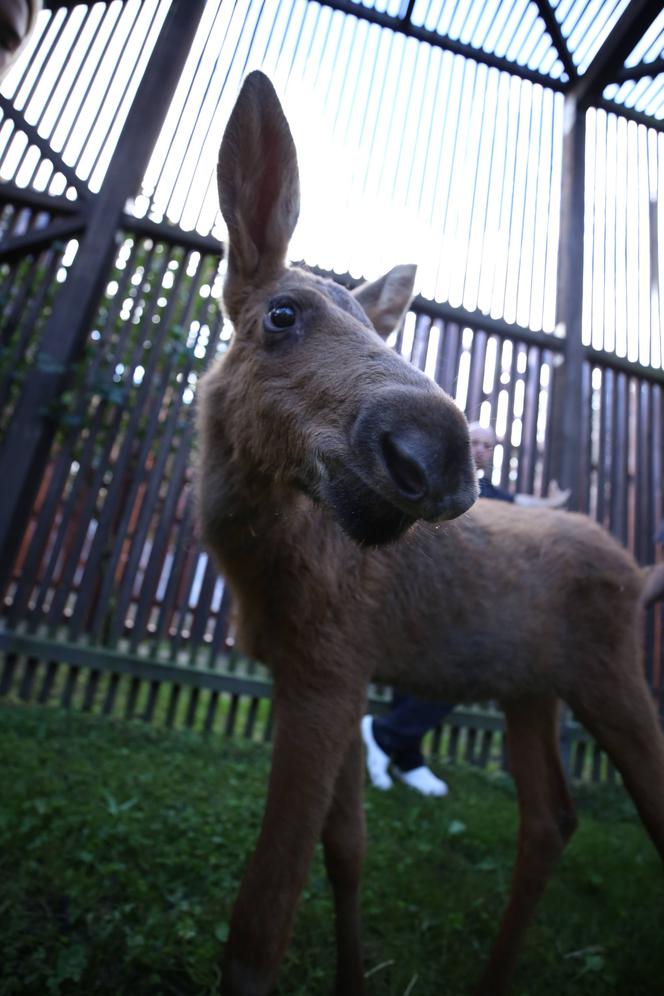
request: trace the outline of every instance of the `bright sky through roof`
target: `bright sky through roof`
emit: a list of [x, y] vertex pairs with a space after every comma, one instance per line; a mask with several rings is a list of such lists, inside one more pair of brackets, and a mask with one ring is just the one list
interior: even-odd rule
[[[224, 238], [217, 207], [214, 173], [220, 136], [245, 73], [260, 67], [274, 80], [294, 133], [301, 165], [302, 213], [291, 254], [327, 269], [372, 277], [400, 261], [418, 262], [418, 291], [427, 297], [540, 330], [554, 331], [563, 102], [561, 94], [304, 0], [247, 0], [235, 4], [210, 1], [133, 211]], [[658, 292], [664, 281], [662, 253], [664, 166], [664, 137], [615, 116], [591, 111], [588, 118], [584, 341], [660, 367], [664, 332]], [[115, 2], [40, 17], [40, 30], [2, 88], [93, 190], [98, 189], [168, 5], [164, 0]], [[455, 31], [463, 23], [473, 24], [472, 40], [499, 44], [505, 24], [522, 10], [515, 37], [523, 46], [529, 30], [539, 32], [527, 52], [544, 51], [532, 3], [502, 4], [491, 26], [474, 0], [456, 6], [458, 15], [446, 25], [454, 5], [420, 1], [412, 15]], [[41, 155], [5, 122], [0, 129], [1, 178], [61, 193], [67, 184], [39, 166]], [[562, 0], [556, 7], [562, 22], [576, 25], [578, 59], [588, 58], [600, 35], [583, 35], [574, 1]], [[31, 50], [39, 56], [15, 93]], [[460, 12], [473, 8], [474, 16], [462, 21]], [[48, 44], [40, 46], [41, 34], [49, 29]]]

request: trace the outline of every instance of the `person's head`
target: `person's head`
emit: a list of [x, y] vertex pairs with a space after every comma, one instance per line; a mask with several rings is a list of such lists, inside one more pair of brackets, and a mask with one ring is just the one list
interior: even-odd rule
[[494, 430], [490, 427], [484, 426], [477, 422], [469, 423], [469, 431], [471, 450], [477, 471], [490, 472], [493, 462], [493, 453], [496, 443], [496, 436]]

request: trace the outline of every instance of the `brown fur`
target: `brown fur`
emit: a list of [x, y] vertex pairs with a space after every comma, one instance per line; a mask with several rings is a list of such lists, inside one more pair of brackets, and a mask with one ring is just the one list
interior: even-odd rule
[[[519, 848], [512, 892], [479, 993], [506, 992], [520, 943], [539, 896], [576, 823], [558, 755], [557, 702], [563, 698], [612, 756], [660, 853], [664, 857], [664, 743], [641, 665], [642, 604], [662, 594], [662, 572], [646, 575], [619, 544], [584, 516], [479, 501], [462, 516], [476, 494], [465, 423], [450, 399], [379, 340], [399, 321], [412, 289], [412, 268], [398, 268], [354, 296], [309, 274], [284, 268], [285, 251], [297, 217], [297, 166], [288, 127], [269, 80], [257, 73], [246, 79], [220, 150], [220, 198], [231, 236], [225, 301], [237, 333], [225, 357], [201, 384], [199, 509], [203, 533], [236, 597], [242, 649], [269, 664], [274, 674], [276, 723], [273, 764], [262, 830], [236, 902], [224, 961], [222, 990], [228, 996], [262, 996], [271, 992], [315, 845], [321, 836], [336, 906], [338, 958], [337, 995], [356, 996], [363, 992], [358, 895], [364, 843], [361, 795], [363, 766], [358, 732], [369, 680], [381, 679], [424, 695], [460, 702], [496, 698], [504, 705], [521, 817]], [[285, 300], [295, 317], [285, 333], [273, 328]]]

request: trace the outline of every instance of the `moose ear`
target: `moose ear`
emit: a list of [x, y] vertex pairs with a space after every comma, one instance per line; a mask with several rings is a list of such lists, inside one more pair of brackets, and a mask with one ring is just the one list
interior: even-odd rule
[[217, 172], [220, 207], [229, 232], [228, 267], [224, 296], [230, 319], [235, 319], [250, 288], [261, 285], [283, 267], [289, 242], [299, 215], [299, 179], [295, 145], [278, 97], [269, 79], [259, 71], [250, 74], [245, 80], [225, 130], [220, 149]]
[[386, 338], [400, 323], [411, 301], [416, 271], [416, 265], [408, 264], [396, 266], [378, 280], [361, 285], [353, 291], [353, 295], [362, 306], [378, 333]]

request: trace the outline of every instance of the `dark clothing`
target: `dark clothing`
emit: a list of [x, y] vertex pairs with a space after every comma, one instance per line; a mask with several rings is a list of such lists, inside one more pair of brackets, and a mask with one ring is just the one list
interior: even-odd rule
[[[373, 722], [373, 735], [380, 748], [390, 755], [397, 767], [404, 771], [409, 771], [424, 764], [424, 760], [421, 750], [421, 739], [427, 731], [436, 727], [454, 708], [454, 704], [422, 700], [412, 696], [394, 693], [392, 708], [386, 715], [375, 718]], [[484, 477], [478, 480], [480, 497], [510, 502], [514, 502], [514, 496], [492, 484], [488, 478]]]
[[453, 704], [418, 699], [413, 696], [394, 693], [391, 709], [386, 715], [374, 718], [373, 725], [373, 734], [378, 745], [385, 753], [389, 754], [396, 765], [403, 771], [410, 771], [425, 764], [421, 749], [421, 739], [427, 731], [437, 726], [454, 708]]
[[513, 495], [502, 489], [493, 485], [491, 481], [487, 477], [483, 477], [478, 481], [479, 487], [479, 491], [480, 497], [505, 501], [513, 503], [515, 499]]

